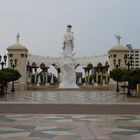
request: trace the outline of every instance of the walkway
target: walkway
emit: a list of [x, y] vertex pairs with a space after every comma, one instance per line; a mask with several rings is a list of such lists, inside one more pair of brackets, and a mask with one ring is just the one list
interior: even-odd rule
[[129, 105], [131, 104], [123, 105], [125, 104], [121, 105], [112, 104], [106, 105], [108, 104], [103, 104], [99, 105], [99, 104], [94, 105], [90, 105], [78, 104], [77, 105], [71, 104], [35, 104], [1, 104], [0, 107], [0, 113], [3, 114], [103, 114], [101, 115], [105, 114], [105, 115], [109, 114], [114, 115], [114, 114], [123, 115], [140, 115], [140, 105]]
[[127, 96], [123, 94], [116, 95], [116, 93], [111, 91], [103, 91], [96, 90], [98, 91], [84, 90], [75, 90], [77, 91], [71, 90], [72, 91], [65, 90], [67, 91], [62, 90], [58, 91], [54, 90], [50, 91], [45, 91], [41, 90], [43, 91], [36, 91], [20, 92], [13, 94], [8, 94], [5, 96], [0, 98], [0, 103], [8, 103], [29, 104], [27, 103], [34, 104], [140, 104], [140, 98], [127, 98]]
[[125, 95], [121, 94], [119, 96], [114, 93], [107, 91], [75, 91], [77, 92], [71, 91], [28, 91], [30, 92], [25, 92], [13, 94], [9, 94], [4, 97], [0, 97], [0, 140], [133, 140], [140, 140], [140, 98], [127, 98]]

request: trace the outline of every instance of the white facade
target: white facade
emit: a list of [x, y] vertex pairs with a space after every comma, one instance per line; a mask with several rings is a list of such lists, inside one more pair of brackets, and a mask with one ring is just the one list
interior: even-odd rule
[[26, 68], [27, 70], [26, 66], [27, 66], [28, 49], [24, 46], [18, 43], [14, 44], [10, 46], [7, 48], [8, 52], [8, 66], [9, 68], [13, 67], [11, 65], [11, 60], [13, 61], [17, 60], [17, 64], [16, 62], [15, 67], [14, 69], [18, 70], [21, 75], [21, 78], [17, 81], [15, 82], [17, 86], [16, 85], [17, 90], [23, 91], [27, 89], [27, 72]]
[[133, 68], [140, 68], [140, 49], [136, 49], [132, 48], [131, 44], [128, 44], [127, 46], [129, 49], [129, 56], [130, 54], [133, 58]]
[[[75, 57], [75, 62], [76, 64], [80, 64], [83, 67], [87, 66], [90, 62], [94, 67], [96, 67], [98, 63], [102, 63], [100, 64], [105, 65], [106, 62], [110, 63], [109, 62], [108, 54], [103, 54], [105, 55], [95, 56], [87, 56], [79, 57]], [[31, 65], [35, 62], [37, 66], [40, 66], [41, 63], [43, 63], [47, 66], [50, 66], [51, 64], [55, 64], [59, 65], [62, 59], [62, 57], [53, 57], [45, 56], [47, 57], [43, 56], [29, 54], [27, 59], [29, 60], [27, 60], [30, 64]]]
[[125, 67], [125, 63], [124, 56], [127, 55], [128, 55], [129, 51], [129, 49], [128, 48], [123, 46], [124, 45], [118, 44], [116, 45], [109, 50], [108, 53], [109, 58], [110, 62], [109, 60], [110, 68], [110, 70], [114, 69], [116, 66], [117, 65], [120, 67]]

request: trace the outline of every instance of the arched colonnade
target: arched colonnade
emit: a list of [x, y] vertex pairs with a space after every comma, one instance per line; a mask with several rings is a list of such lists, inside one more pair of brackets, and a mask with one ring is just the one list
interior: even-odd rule
[[[38, 64], [35, 62], [31, 63], [31, 65], [29, 61], [28, 60], [27, 66], [27, 70], [28, 76], [27, 85], [34, 85], [38, 86], [45, 85], [59, 85], [59, 84], [61, 81], [61, 69], [59, 65], [60, 64], [55, 63], [49, 64], [51, 65], [46, 65], [42, 62], [43, 63]], [[95, 66], [94, 67], [92, 63], [89, 63], [85, 66], [78, 64], [75, 65], [76, 79], [77, 84], [80, 85], [95, 85], [99, 84], [100, 85], [104, 85], [109, 83], [109, 77], [108, 72], [109, 66], [107, 61], [104, 65], [101, 63], [99, 63]]]

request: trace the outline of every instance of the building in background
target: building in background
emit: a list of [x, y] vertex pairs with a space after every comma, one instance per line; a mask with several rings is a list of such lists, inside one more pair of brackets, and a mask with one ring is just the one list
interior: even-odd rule
[[[75, 57], [75, 64], [76, 72], [81, 75], [76, 76], [79, 77], [77, 80], [80, 85], [82, 81], [87, 85], [91, 84], [96, 85], [96, 84], [101, 85], [114, 84], [114, 82], [109, 79], [109, 73], [112, 69], [120, 67], [127, 67], [130, 56], [134, 57], [133, 58], [131, 62], [133, 63], [132, 68], [140, 68], [140, 49], [133, 49], [132, 45], [130, 44], [129, 44], [125, 46], [120, 43], [121, 37], [122, 36], [116, 35], [115, 36], [117, 40], [117, 44], [113, 46], [113, 47], [109, 49], [108, 54], [106, 54], [98, 56], [91, 56]], [[49, 81], [52, 83], [56, 82], [58, 85], [61, 80], [60, 78], [61, 70], [61, 57], [55, 57], [43, 56], [28, 54], [28, 49], [23, 45], [19, 43], [19, 35], [17, 35], [17, 43], [8, 47], [7, 49], [8, 51], [8, 66], [11, 67], [11, 60], [16, 60], [17, 64], [14, 68], [19, 71], [22, 76], [19, 80], [15, 82], [16, 88], [18, 90], [25, 90], [32, 86], [48, 85]]]
[[129, 51], [129, 55], [133, 57], [133, 68], [140, 68], [140, 49], [134, 49], [131, 44], [127, 44], [126, 47], [128, 47]]

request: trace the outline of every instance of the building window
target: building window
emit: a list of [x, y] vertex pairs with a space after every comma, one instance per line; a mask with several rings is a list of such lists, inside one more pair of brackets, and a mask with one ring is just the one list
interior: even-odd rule
[[14, 54], [9, 54], [10, 57], [14, 56], [12, 55]]
[[21, 54], [21, 57], [24, 57], [24, 54]]

